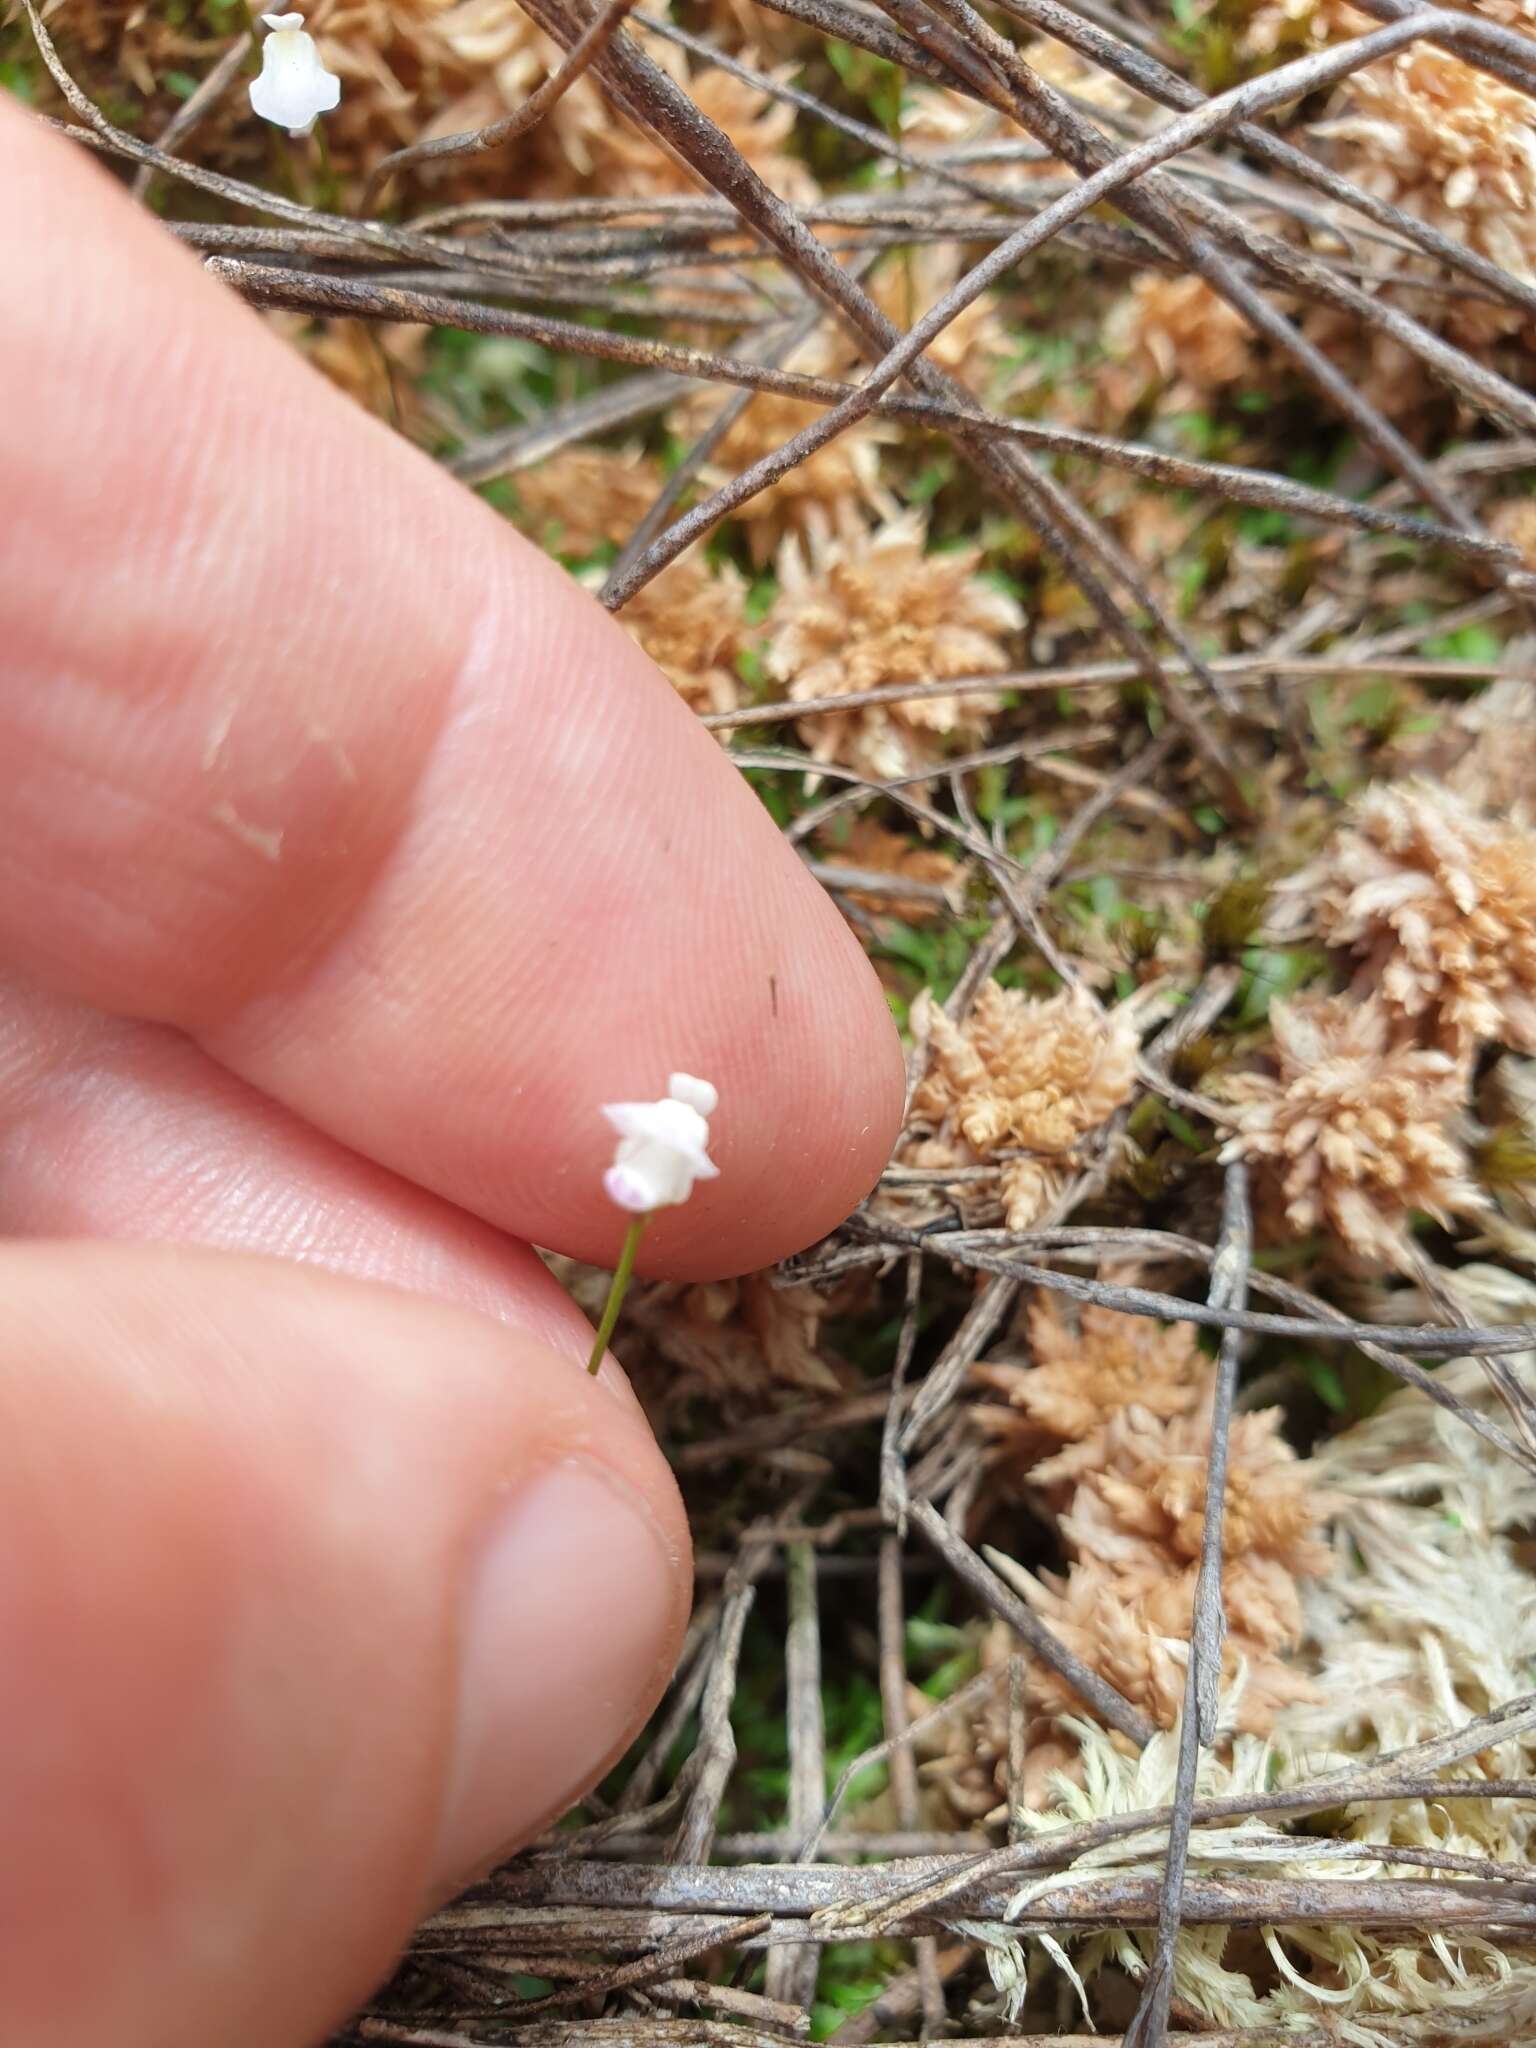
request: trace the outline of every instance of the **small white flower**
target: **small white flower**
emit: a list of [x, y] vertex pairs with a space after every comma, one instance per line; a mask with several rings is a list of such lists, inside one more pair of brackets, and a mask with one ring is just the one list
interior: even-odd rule
[[706, 1154], [709, 1132], [707, 1118], [717, 1108], [718, 1093], [710, 1083], [683, 1073], [669, 1075], [668, 1096], [656, 1102], [605, 1104], [602, 1112], [619, 1136], [614, 1162], [604, 1175], [604, 1190], [619, 1207], [638, 1214], [687, 1201], [696, 1179], [716, 1178], [718, 1169]]
[[262, 71], [249, 87], [250, 104], [257, 114], [298, 136], [307, 135], [319, 113], [332, 111], [340, 101], [340, 79], [324, 67], [313, 39], [303, 28], [304, 14], [296, 12], [260, 16], [270, 31], [262, 47]]

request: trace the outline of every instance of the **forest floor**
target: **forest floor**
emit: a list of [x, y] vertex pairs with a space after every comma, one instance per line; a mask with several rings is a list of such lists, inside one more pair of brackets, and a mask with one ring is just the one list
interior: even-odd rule
[[[601, 595], [706, 724], [864, 943], [910, 1049], [907, 1123], [880, 1186], [835, 1235], [776, 1270], [710, 1286], [640, 1283], [615, 1340], [685, 1489], [699, 1557], [698, 1608], [672, 1691], [636, 1752], [553, 1835], [429, 1923], [346, 2042], [651, 2048], [979, 2037], [1388, 2044], [1536, 2040], [1536, 1575], [1536, 836], [1536, 50], [1524, 0], [1403, 24], [1404, 0], [994, 0], [608, 0], [319, 0], [307, 22], [343, 93], [314, 136], [292, 140], [248, 111], [259, 48], [234, 0], [62, 0], [0, 23], [0, 83], [76, 126], [323, 374], [446, 466]], [[555, 1263], [594, 1312], [607, 1276]], [[922, 319], [925, 346], [870, 371]]]

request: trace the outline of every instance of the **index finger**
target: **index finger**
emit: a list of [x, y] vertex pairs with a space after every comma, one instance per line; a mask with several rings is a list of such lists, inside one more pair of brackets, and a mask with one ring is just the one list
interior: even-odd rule
[[878, 985], [842, 920], [658, 671], [587, 595], [435, 466], [333, 393], [70, 146], [0, 108], [11, 234], [0, 286], [0, 358], [11, 403], [0, 414], [0, 476], [23, 515], [0, 548], [0, 606], [9, 639], [0, 692], [0, 955], [38, 980], [112, 1010], [172, 1024], [345, 1143], [522, 1236], [587, 1257], [611, 1256], [623, 1221], [601, 1195], [606, 1100], [659, 1095], [676, 1067], [707, 1076], [721, 1091], [714, 1148], [722, 1173], [652, 1231], [653, 1269], [720, 1272], [757, 1266], [824, 1233], [863, 1195], [888, 1156], [902, 1097], [900, 1054]]

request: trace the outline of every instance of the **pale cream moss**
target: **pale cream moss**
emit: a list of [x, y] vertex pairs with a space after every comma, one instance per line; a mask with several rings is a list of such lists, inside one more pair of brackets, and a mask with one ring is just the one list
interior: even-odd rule
[[[1528, 1691], [1536, 1649], [1536, 1583], [1525, 1542], [1536, 1513], [1536, 1480], [1425, 1395], [1410, 1388], [1321, 1448], [1312, 1462], [1333, 1503], [1334, 1567], [1306, 1591], [1304, 1605], [1316, 1694], [1286, 1713], [1275, 1734], [1285, 1778], [1301, 1778], [1442, 1735]], [[1357, 1936], [1357, 1982], [1342, 2014], [1398, 2013], [1407, 2040], [1472, 2039], [1500, 2043], [1531, 2038], [1536, 2027], [1536, 1967], [1476, 1940], [1415, 1945], [1365, 1934]], [[1443, 1798], [1373, 1802], [1350, 1809], [1337, 1831], [1362, 1844], [1388, 1843], [1475, 1855], [1528, 1866], [1536, 1823], [1525, 1802]], [[1536, 1736], [1527, 1733], [1459, 1760], [1443, 1774], [1463, 1781], [1536, 1775]], [[1508, 1420], [1481, 1364], [1466, 1358], [1438, 1369], [1439, 1384], [1494, 1420]], [[1536, 1359], [1527, 1353], [1509, 1362], [1528, 1388], [1536, 1390]]]
[[[1138, 1752], [1087, 1720], [1063, 1719], [1061, 1730], [1078, 1747], [1076, 1769], [1056, 1776], [1050, 1808], [1021, 1816], [1029, 1835], [1044, 1838], [1060, 1829], [1165, 1808], [1173, 1802], [1178, 1768], [1178, 1734], [1158, 1733]], [[1266, 2014], [1249, 1977], [1223, 1962], [1231, 1943], [1229, 1929], [1185, 1928], [1177, 1938], [1174, 1955], [1174, 1996], [1203, 2015], [1222, 2014], [1219, 2025], [1255, 2026]], [[1064, 1884], [1123, 1874], [1157, 1878], [1168, 1838], [1165, 1828], [1118, 1836], [1072, 1860], [1062, 1872], [1026, 1883], [1015, 1896], [1014, 1910]], [[1203, 1750], [1197, 1760], [1196, 1793], [1205, 1798], [1258, 1793], [1265, 1789], [1270, 1754], [1264, 1742], [1239, 1734], [1219, 1751]], [[1154, 1939], [1150, 1930], [1118, 1931], [1103, 1935], [1063, 1939], [1082, 1983], [1089, 1984], [1108, 1966], [1116, 1966], [1134, 1979], [1144, 1978]], [[1234, 1868], [1242, 1874], [1274, 1875], [1272, 1866], [1244, 1864], [1235, 1824], [1197, 1824], [1190, 1836], [1191, 1873]], [[1016, 2017], [1024, 1986], [1022, 1939], [1002, 1923], [979, 1931], [990, 1938], [987, 1962], [1011, 2017]], [[1242, 1834], [1255, 1838], [1251, 1822]], [[1230, 1697], [1224, 1722], [1230, 1728]]]
[[1314, 871], [1320, 929], [1331, 944], [1348, 950], [1359, 962], [1359, 986], [1371, 991], [1385, 1012], [1462, 1060], [1480, 1043], [1499, 1042], [1519, 1051], [1536, 1052], [1536, 834], [1517, 825], [1489, 823], [1459, 798], [1424, 781], [1371, 786], [1360, 798]]
[[[1316, 1766], [1416, 1743], [1530, 1690], [1529, 1672], [1536, 1655], [1536, 1582], [1519, 1548], [1536, 1514], [1536, 1480], [1522, 1465], [1490, 1448], [1455, 1416], [1415, 1389], [1405, 1389], [1316, 1453], [1312, 1467], [1335, 1504], [1333, 1569], [1306, 1597], [1306, 1618], [1319, 1694], [1309, 1707], [1288, 1718], [1282, 1734], [1289, 1750]], [[1479, 1852], [1523, 1861], [1532, 1838], [1533, 1819], [1519, 1802], [1458, 1807], [1451, 1831], [1474, 1834]], [[1437, 1382], [1497, 1422], [1508, 1420], [1481, 1364], [1466, 1358], [1438, 1369]], [[1536, 1735], [1500, 1750], [1483, 1751], [1456, 1767], [1462, 1776], [1525, 1776], [1536, 1759]], [[1411, 1828], [1446, 1828], [1451, 1817], [1409, 1803]], [[1510, 1361], [1518, 1377], [1536, 1392], [1536, 1360], [1526, 1353]], [[1372, 1834], [1374, 1813], [1362, 1810], [1351, 1829], [1363, 1839], [1398, 1839], [1394, 1833]]]
[[[1504, 2045], [1529, 2039], [1536, 2020], [1536, 1966], [1517, 1951], [1508, 1957], [1487, 1941], [1447, 1931], [1359, 1930], [1342, 1921], [1263, 1930], [1250, 1942], [1219, 1926], [1181, 1930], [1174, 1951], [1174, 1996], [1216, 2028], [1321, 2031], [1352, 2048], [1441, 2048], [1452, 2040]], [[1021, 1823], [1033, 1836], [1169, 1807], [1174, 1797], [1178, 1752], [1177, 1730], [1158, 1734], [1138, 1753], [1086, 1719], [1060, 1724], [1077, 1749], [1076, 1769], [1053, 1780], [1054, 1804], [1048, 1811], [1024, 1810]], [[1190, 1874], [1242, 1881], [1288, 1879], [1327, 1888], [1400, 1875], [1400, 1865], [1341, 1862], [1325, 1842], [1260, 1816], [1196, 1823], [1189, 1842]], [[1200, 1753], [1196, 1792], [1203, 1797], [1241, 1800], [1314, 1775], [1317, 1758], [1291, 1755], [1275, 1744], [1239, 1734], [1227, 1745]], [[1011, 1903], [1014, 1913], [1063, 1886], [1133, 1877], [1155, 1882], [1161, 1873], [1167, 1828], [1154, 1826], [1101, 1843], [1043, 1878], [1026, 1881]], [[1150, 1930], [1119, 1931], [1063, 1939], [1080, 1979], [1089, 1986], [1109, 1967], [1144, 1978], [1155, 1940]], [[1016, 2016], [1025, 1984], [1025, 1936], [1002, 1921], [972, 1930], [988, 1943], [988, 1966]], [[1385, 1810], [1451, 1817], [1458, 1807], [1389, 1801]], [[1360, 1815], [1380, 1815], [1384, 1804], [1373, 1801]], [[1349, 1821], [1329, 1833], [1353, 1834]]]
[[931, 1064], [913, 1097], [911, 1123], [920, 1141], [907, 1154], [910, 1164], [957, 1167], [995, 1162], [1000, 1166], [999, 1192], [1009, 1229], [1026, 1230], [1067, 1182], [1081, 1143], [1129, 1100], [1134, 1089], [1138, 1038], [1132, 1015], [1126, 1008], [1106, 1011], [1079, 989], [1038, 1000], [989, 981], [964, 1024], [957, 1027], [925, 993], [913, 1007], [913, 1030], [928, 1043]]
[[[852, 693], [887, 684], [934, 681], [1003, 672], [1010, 668], [1009, 638], [1023, 626], [1018, 602], [976, 574], [980, 550], [927, 553], [922, 516], [908, 511], [875, 530], [786, 542], [779, 554], [780, 595], [767, 622], [766, 669], [794, 701]], [[980, 738], [999, 702], [987, 693], [942, 695], [809, 717], [800, 723], [801, 736], [816, 761], [838, 761], [879, 780], [917, 777], [938, 766], [956, 740]]]
[[[1491, 1452], [1459, 1419], [1416, 1391], [1401, 1392], [1298, 1467], [1332, 1522], [1329, 1569], [1301, 1575], [1303, 1649], [1291, 1652], [1285, 1674], [1313, 1682], [1276, 1708], [1267, 1742], [1240, 1734], [1200, 1756], [1198, 1790], [1213, 1797], [1252, 1794], [1325, 1776], [1446, 1733], [1526, 1692], [1536, 1648], [1536, 1584], [1519, 1546], [1536, 1513], [1536, 1484], [1522, 1467]], [[1175, 1992], [1214, 2027], [1327, 2025], [1357, 2048], [1438, 2048], [1447, 2040], [1500, 2044], [1531, 2038], [1536, 2025], [1536, 1967], [1527, 1956], [1457, 1932], [1353, 1929], [1346, 1921], [1267, 1932], [1263, 1950], [1230, 1941], [1222, 1929], [1181, 1933], [1175, 1953]], [[1327, 1834], [1358, 1845], [1366, 1859], [1343, 1867], [1306, 1834], [1264, 1817], [1196, 1824], [1190, 1846], [1191, 1870], [1233, 1878], [1286, 1877], [1333, 1884], [1400, 1876], [1402, 1866], [1369, 1861], [1372, 1844], [1416, 1847], [1528, 1866], [1535, 1823], [1527, 1802], [1440, 1797], [1346, 1804]], [[1055, 1773], [1051, 1811], [1024, 1810], [1021, 1823], [1033, 1834], [1169, 1805], [1178, 1755], [1176, 1727], [1135, 1753], [1088, 1718], [1060, 1718], [1056, 1732], [1077, 1751], [1070, 1768]], [[1090, 1849], [1061, 1871], [1020, 1891], [1016, 1904], [1084, 1878], [1158, 1874], [1165, 1835], [1152, 1829]], [[1106, 1639], [1105, 1664], [1133, 1683], [1140, 1668], [1135, 1615], [1085, 1584], [1074, 1609], [1085, 1643]], [[1528, 1779], [1536, 1769], [1536, 1738], [1528, 1732], [1445, 1766], [1447, 1780]], [[1111, 1964], [1141, 1977], [1151, 1951], [1148, 1934], [1114, 1933], [1071, 1943], [1071, 1961], [1088, 1984]], [[1441, 1384], [1494, 1417], [1499, 1403], [1475, 1360], [1440, 1368]], [[1001, 1923], [986, 1930], [998, 1985], [1012, 1994], [1021, 1980], [1020, 1938]], [[1226, 1693], [1224, 1725], [1242, 1724], [1243, 1695]], [[1182, 1662], [1164, 1669], [1165, 1688], [1182, 1690]], [[1529, 1384], [1536, 1359], [1516, 1362]]]

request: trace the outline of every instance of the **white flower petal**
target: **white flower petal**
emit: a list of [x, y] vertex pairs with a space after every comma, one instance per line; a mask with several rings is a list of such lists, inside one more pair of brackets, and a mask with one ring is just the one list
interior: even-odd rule
[[644, 1136], [650, 1127], [650, 1112], [656, 1105], [649, 1103], [631, 1102], [602, 1105], [602, 1114], [621, 1137]]
[[604, 1104], [601, 1112], [619, 1135], [613, 1163], [604, 1176], [605, 1191], [617, 1205], [635, 1214], [687, 1201], [696, 1180], [717, 1177], [718, 1169], [708, 1156], [709, 1129], [703, 1105], [713, 1109], [719, 1097], [710, 1084], [682, 1074], [671, 1076], [673, 1092], [659, 1101]]
[[647, 1171], [643, 1161], [629, 1160], [616, 1163], [605, 1172], [604, 1187], [610, 1198], [619, 1206], [633, 1213], [647, 1213], [667, 1201], [669, 1183]]
[[340, 102], [340, 79], [324, 67], [313, 39], [302, 27], [302, 14], [263, 17], [273, 26], [262, 47], [262, 71], [249, 87], [250, 105], [258, 115], [296, 134], [307, 133], [319, 113], [330, 111]]
[[668, 1095], [673, 1099], [687, 1105], [706, 1118], [714, 1113], [718, 1105], [718, 1091], [708, 1082], [682, 1072], [674, 1072], [669, 1076]]

